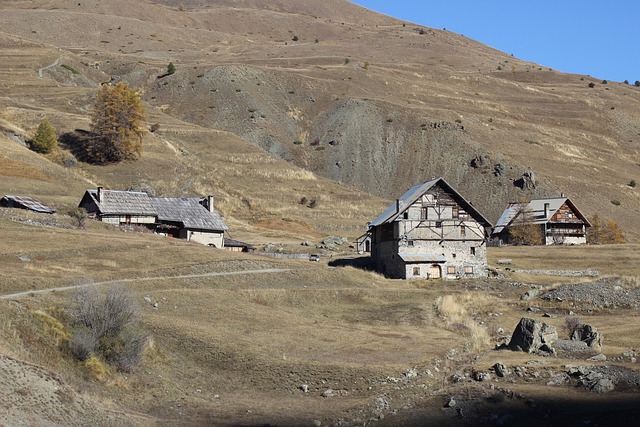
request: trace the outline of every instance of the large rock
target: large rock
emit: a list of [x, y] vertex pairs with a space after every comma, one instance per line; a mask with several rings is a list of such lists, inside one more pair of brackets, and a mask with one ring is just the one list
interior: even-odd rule
[[555, 326], [549, 325], [543, 322], [529, 318], [522, 318], [513, 333], [509, 345], [510, 350], [532, 353], [536, 351], [545, 344], [549, 346], [559, 338]]
[[571, 340], [584, 342], [591, 349], [596, 352], [602, 352], [603, 335], [590, 325], [586, 324], [579, 324], [575, 329], [571, 337]]

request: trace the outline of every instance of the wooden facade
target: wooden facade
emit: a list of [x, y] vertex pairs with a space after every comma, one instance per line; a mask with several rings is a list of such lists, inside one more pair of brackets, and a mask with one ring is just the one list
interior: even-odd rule
[[540, 241], [545, 245], [565, 245], [586, 244], [586, 229], [592, 225], [569, 198], [562, 196], [558, 198], [537, 199], [527, 203], [510, 203], [501, 216], [492, 234], [492, 238], [499, 240], [503, 243], [511, 243], [509, 232], [509, 228], [517, 224], [530, 224], [538, 226], [540, 234]]
[[442, 178], [435, 178], [424, 183], [414, 186], [369, 225], [369, 233], [371, 237], [371, 257], [377, 271], [389, 277], [405, 279], [418, 278], [434, 278], [487, 277], [486, 244], [491, 223]]

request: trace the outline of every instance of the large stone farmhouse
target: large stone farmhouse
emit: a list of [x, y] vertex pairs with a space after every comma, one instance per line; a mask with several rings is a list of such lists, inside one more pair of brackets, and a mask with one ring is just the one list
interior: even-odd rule
[[542, 243], [546, 245], [557, 245], [562, 244], [567, 245], [586, 244], [586, 229], [592, 225], [570, 199], [564, 196], [555, 198], [533, 200], [528, 203], [510, 203], [507, 207], [498, 221], [492, 234], [492, 238], [498, 239], [503, 243], [510, 243], [509, 228], [520, 225], [533, 225], [538, 227]]
[[379, 216], [369, 224], [369, 233], [371, 237], [371, 257], [377, 271], [391, 278], [409, 279], [418, 278], [446, 279], [487, 277], [487, 259], [486, 244], [492, 224], [462, 196], [442, 178], [435, 178], [411, 188]]
[[143, 192], [107, 190], [99, 188], [87, 190], [80, 202], [79, 207], [84, 208], [90, 217], [115, 225], [138, 225], [145, 226], [161, 234], [220, 248], [224, 248], [224, 233], [228, 228], [218, 211], [213, 206], [213, 197], [199, 198], [154, 198]]

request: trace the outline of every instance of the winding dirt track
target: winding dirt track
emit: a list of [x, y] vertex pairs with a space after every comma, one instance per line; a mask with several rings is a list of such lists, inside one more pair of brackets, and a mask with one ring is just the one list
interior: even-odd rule
[[68, 286], [26, 291], [9, 294], [0, 295], [0, 300], [5, 299], [19, 298], [36, 294], [58, 291], [66, 291], [86, 287], [112, 284], [119, 283], [124, 283], [155, 280], [178, 279], [198, 278], [202, 277], [225, 276], [252, 274], [259, 274], [278, 273], [290, 271], [290, 269], [259, 269], [255, 270], [249, 270], [226, 272], [216, 272], [197, 274], [170, 276], [142, 277], [138, 278], [130, 278], [88, 283]]

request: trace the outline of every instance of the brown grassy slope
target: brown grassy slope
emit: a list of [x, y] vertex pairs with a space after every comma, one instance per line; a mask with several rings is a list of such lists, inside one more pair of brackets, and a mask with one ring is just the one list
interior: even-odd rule
[[[234, 254], [143, 233], [125, 233], [91, 222], [88, 231], [40, 226], [23, 221], [45, 217], [16, 211], [1, 219], [0, 266], [5, 273], [0, 284], [2, 293], [23, 289], [25, 283], [37, 288], [90, 279], [100, 280], [156, 276], [156, 280], [125, 283], [142, 307], [143, 330], [152, 334], [154, 343], [147, 353], [142, 368], [124, 376], [108, 372], [106, 383], [94, 379], [95, 371], [71, 359], [55, 321], [41, 313], [66, 322], [61, 308], [68, 306], [70, 292], [58, 292], [0, 301], [0, 352], [53, 371], [94, 407], [142, 415], [135, 419], [143, 425], [265, 425], [307, 425], [315, 419], [329, 425], [343, 418], [353, 423], [371, 417], [380, 397], [388, 403], [383, 412], [390, 425], [404, 425], [403, 419], [393, 424], [391, 412], [410, 413], [429, 407], [433, 412], [427, 419], [441, 416], [443, 404], [453, 395], [470, 396], [475, 383], [451, 384], [442, 378], [464, 370], [487, 370], [497, 361], [534, 370], [527, 362], [538, 357], [526, 354], [491, 351], [501, 328], [509, 332], [526, 312], [526, 307], [539, 301], [519, 301], [519, 297], [526, 289], [509, 285], [517, 276], [501, 281], [439, 282], [386, 280], [377, 275], [349, 268], [328, 268], [325, 264], [305, 261], [276, 261], [256, 255]], [[543, 319], [561, 329], [568, 309], [605, 333], [605, 353], [610, 359], [628, 348], [637, 348], [639, 323], [634, 312], [548, 302], [543, 308], [559, 317]], [[539, 388], [566, 364], [585, 364], [583, 360], [544, 358], [547, 364], [540, 379], [511, 377], [496, 383], [538, 400], [566, 393], [563, 387]], [[563, 248], [564, 269], [600, 268], [622, 262], [616, 248], [571, 248]], [[526, 248], [490, 249], [490, 259], [511, 258], [517, 268], [558, 268], [558, 264], [549, 265], [544, 252]], [[257, 275], [181, 278], [177, 276], [271, 267], [288, 268], [289, 272]], [[436, 310], [436, 300], [443, 295], [454, 296], [450, 311], [462, 317], [444, 319]], [[40, 415], [48, 407], [30, 406], [27, 398], [17, 401], [29, 414]], [[490, 337], [473, 350], [477, 338], [470, 332], [473, 325]], [[632, 267], [637, 247], [626, 246]], [[337, 395], [331, 399], [320, 396], [328, 387]], [[403, 374], [414, 368], [419, 376], [410, 378]], [[21, 252], [16, 253], [14, 241], [22, 239]], [[309, 394], [298, 388], [303, 384], [309, 385]], [[616, 404], [605, 396], [597, 401]], [[625, 272], [637, 276], [637, 268]], [[38, 396], [37, 384], [30, 392]]]
[[[14, 1], [3, 3], [3, 30], [14, 43], [28, 44], [32, 51], [8, 46], [7, 76], [20, 72], [5, 82], [14, 120], [29, 120], [23, 115], [34, 107], [34, 88], [57, 81], [41, 109], [77, 116], [90, 110], [89, 87], [109, 75], [138, 86], [150, 108], [157, 108], [187, 123], [227, 131], [301, 167], [386, 197], [395, 197], [412, 184], [435, 175], [444, 175], [495, 221], [506, 202], [521, 196], [568, 194], [589, 214], [598, 212], [618, 219], [634, 237], [640, 195], [625, 184], [635, 177], [637, 166], [633, 159], [638, 150], [638, 89], [617, 83], [601, 84], [599, 80], [556, 72], [514, 58], [453, 33], [425, 28], [422, 35], [414, 26], [369, 12], [339, 0], [326, 7], [312, 2], [278, 2], [269, 10], [250, 2], [206, 8], [204, 3], [190, 2], [182, 13], [175, 2], [165, 2], [169, 7], [136, 2], [29, 3]], [[55, 67], [44, 72], [45, 78], [28, 85], [35, 69], [53, 63], [60, 55], [81, 73], [73, 76]], [[534, 169], [541, 185], [535, 192], [521, 192], [511, 185], [528, 167]], [[471, 169], [468, 162], [479, 153], [486, 157], [486, 168]], [[177, 64], [177, 74], [157, 80], [170, 60]], [[495, 177], [491, 172], [498, 162], [504, 166], [503, 176]], [[63, 48], [62, 52], [47, 51], [46, 46]], [[598, 84], [592, 90], [586, 85], [592, 81]], [[611, 204], [611, 200], [621, 201], [620, 208]]]

